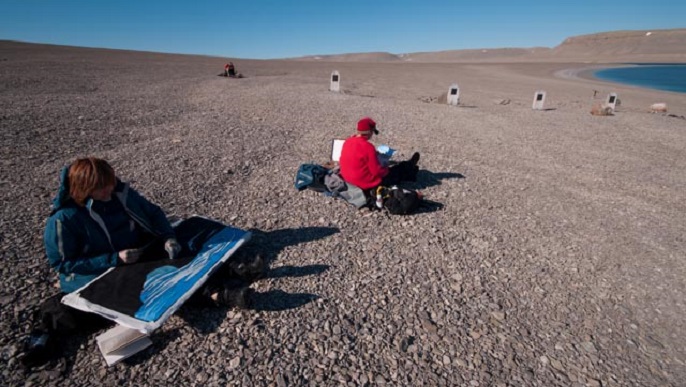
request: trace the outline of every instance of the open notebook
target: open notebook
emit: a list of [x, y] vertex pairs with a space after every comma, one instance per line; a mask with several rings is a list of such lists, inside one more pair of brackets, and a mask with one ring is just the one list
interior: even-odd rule
[[148, 336], [140, 331], [123, 326], [118, 325], [95, 338], [101, 352], [106, 361], [108, 366], [112, 366], [125, 359], [141, 351], [153, 343]]

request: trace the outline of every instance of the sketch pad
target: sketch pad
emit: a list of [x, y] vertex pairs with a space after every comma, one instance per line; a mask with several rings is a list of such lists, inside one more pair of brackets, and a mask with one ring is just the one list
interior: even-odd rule
[[231, 257], [240, 246], [250, 239], [251, 234], [246, 231], [228, 226], [202, 217], [192, 217], [180, 223], [174, 228], [177, 238], [183, 249], [181, 253], [188, 252], [187, 257], [171, 260], [166, 257], [156, 260], [114, 267], [76, 291], [62, 298], [62, 303], [77, 309], [97, 314], [115, 322], [120, 325], [148, 334], [161, 326], [186, 301], [203, 285], [214, 271]]
[[340, 159], [341, 154], [343, 145], [345, 141], [346, 140], [335, 139], [331, 141], [333, 142], [332, 143], [331, 160], [334, 161], [338, 162]]

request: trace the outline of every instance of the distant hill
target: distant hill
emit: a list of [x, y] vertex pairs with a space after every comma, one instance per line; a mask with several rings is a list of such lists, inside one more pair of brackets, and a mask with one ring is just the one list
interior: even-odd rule
[[686, 29], [671, 29], [666, 30], [616, 31], [570, 37], [554, 48], [539, 47], [529, 48], [509, 48], [454, 50], [433, 52], [424, 52], [397, 54], [383, 52], [309, 56], [292, 59], [312, 61], [351, 62], [509, 62], [566, 62], [570, 61], [593, 62], [671, 62], [686, 63]]
[[324, 61], [347, 62], [385, 62], [400, 61], [402, 55], [397, 55], [385, 52], [371, 52], [367, 53], [356, 53], [332, 55], [318, 55], [293, 58], [295, 60], [319, 60]]
[[647, 61], [658, 62], [663, 61], [670, 62], [677, 58], [679, 62], [686, 62], [686, 29], [674, 29], [670, 30], [618, 31], [577, 36], [568, 38], [561, 44], [551, 50], [550, 54], [555, 57], [583, 58], [587, 59], [602, 58], [625, 61]]

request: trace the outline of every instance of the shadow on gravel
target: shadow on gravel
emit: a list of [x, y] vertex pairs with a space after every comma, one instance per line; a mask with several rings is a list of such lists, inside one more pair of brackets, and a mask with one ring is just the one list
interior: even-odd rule
[[251, 309], [258, 311], [282, 311], [297, 308], [307, 304], [319, 298], [318, 295], [307, 293], [287, 293], [281, 290], [272, 290], [267, 292], [254, 294], [252, 300], [252, 305]]
[[[296, 308], [304, 305], [319, 298], [318, 295], [306, 293], [287, 293], [281, 290], [273, 290], [263, 293], [255, 292], [250, 295], [250, 303], [249, 310], [262, 311], [281, 311]], [[230, 308], [223, 307], [205, 307], [197, 305], [184, 305], [176, 314], [199, 334], [208, 334], [217, 330], [226, 319], [226, 315]], [[318, 275], [329, 269], [330, 265], [308, 265], [303, 267], [285, 266], [270, 270], [263, 278], [301, 277], [311, 275]], [[169, 338], [165, 337], [163, 346], [154, 345], [156, 353], [168, 343], [176, 338]], [[164, 335], [167, 336], [175, 333], [171, 332]]]
[[[306, 293], [295, 293], [291, 294], [280, 290], [274, 290], [263, 293], [253, 292], [250, 296], [250, 305], [247, 309], [259, 311], [280, 311], [299, 307], [319, 298], [318, 295]], [[200, 334], [208, 334], [217, 330], [220, 325], [225, 321], [228, 308], [222, 307], [204, 307], [200, 305], [184, 305], [177, 313], [187, 324]], [[288, 277], [302, 277], [310, 275], [318, 275], [329, 269], [330, 265], [309, 265], [301, 267], [285, 266], [269, 270], [262, 279], [272, 278], [272, 279]], [[314, 234], [321, 235], [324, 230], [339, 230], [334, 228], [314, 227], [307, 229], [314, 230]], [[264, 249], [259, 248], [267, 261], [273, 261], [273, 257], [268, 259]], [[306, 237], [303, 237], [295, 244], [310, 240]], [[261, 233], [265, 235], [273, 233]], [[282, 245], [278, 250], [286, 246]]]
[[285, 247], [299, 245], [297, 244], [315, 241], [339, 233], [340, 229], [332, 227], [303, 227], [301, 228], [293, 228], [270, 231], [264, 231], [256, 229], [250, 229], [252, 236], [249, 243], [244, 246], [241, 250], [245, 249], [247, 253], [257, 253], [261, 254], [268, 264], [272, 264], [276, 259], [278, 255]]
[[434, 201], [424, 199], [421, 203], [418, 209], [413, 212], [412, 215], [428, 213], [436, 212], [441, 210], [444, 206], [442, 203]]
[[459, 173], [447, 172], [434, 173], [430, 171], [426, 170], [420, 170], [417, 175], [417, 180], [415, 185], [417, 189], [424, 189], [442, 184], [442, 180], [451, 179], [462, 179], [466, 178], [463, 174]]
[[143, 364], [149, 360], [152, 357], [157, 355], [171, 343], [175, 341], [183, 335], [178, 328], [170, 331], [153, 333], [151, 338], [153, 345], [127, 359], [122, 362], [128, 366], [133, 366]]
[[317, 275], [322, 273], [329, 269], [330, 265], [309, 265], [300, 267], [292, 266], [284, 266], [273, 269], [268, 272], [263, 278], [272, 278], [272, 279], [288, 277], [302, 277], [312, 275]]

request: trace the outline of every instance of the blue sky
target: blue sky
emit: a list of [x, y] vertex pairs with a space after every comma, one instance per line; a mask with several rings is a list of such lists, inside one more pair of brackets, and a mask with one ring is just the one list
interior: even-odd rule
[[308, 55], [382, 51], [398, 54], [411, 52], [479, 48], [555, 46], [570, 36], [606, 31], [681, 28], [686, 27], [686, 1], [673, 0], [575, 1], [459, 0], [331, 1], [276, 1], [254, 0], [235, 2], [228, 1], [86, 0], [0, 0], [0, 39], [92, 47], [99, 47], [260, 59], [282, 58]]

